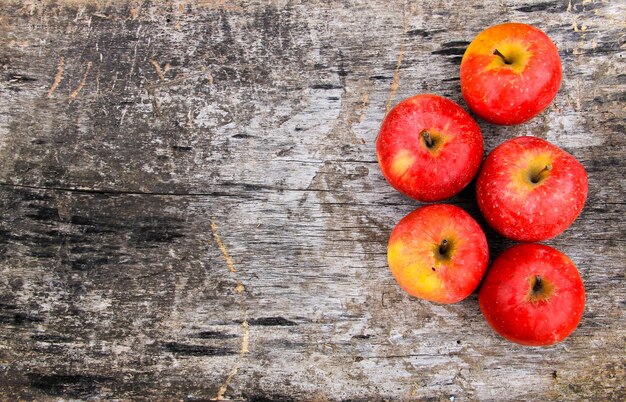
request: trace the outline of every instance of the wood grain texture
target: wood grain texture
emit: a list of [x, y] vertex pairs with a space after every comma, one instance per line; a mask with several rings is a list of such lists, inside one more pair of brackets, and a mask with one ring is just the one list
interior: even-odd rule
[[[205, 400], [220, 397], [238, 400], [624, 400], [626, 322], [625, 253], [626, 81], [624, 56], [626, 8], [622, 2], [576, 1], [413, 2], [391, 1], [240, 2], [211, 0], [158, 2], [9, 0], [0, 5], [0, 399], [146, 399]], [[495, 335], [481, 316], [475, 295], [456, 305], [442, 306], [410, 298], [397, 287], [386, 266], [386, 240], [396, 222], [419, 205], [388, 187], [377, 166], [373, 143], [386, 108], [416, 93], [435, 92], [461, 103], [459, 61], [470, 40], [483, 28], [506, 20], [531, 23], [546, 31], [560, 49], [565, 77], [556, 101], [535, 120], [517, 127], [499, 127], [480, 122], [488, 151], [506, 139], [526, 133], [545, 138], [573, 153], [589, 171], [590, 195], [581, 217], [562, 235], [548, 243], [569, 255], [579, 268], [587, 289], [587, 307], [578, 331], [560, 345], [543, 349], [516, 346]], [[485, 226], [469, 188], [450, 201], [467, 209], [486, 229], [493, 258], [510, 244]]]

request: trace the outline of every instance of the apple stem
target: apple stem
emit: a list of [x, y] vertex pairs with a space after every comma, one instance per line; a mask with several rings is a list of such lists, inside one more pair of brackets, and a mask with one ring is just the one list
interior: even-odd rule
[[439, 248], [439, 252], [442, 256], [443, 255], [447, 252], [448, 248], [448, 242], [445, 238], [441, 243]]
[[539, 172], [531, 179], [532, 183], [538, 183], [540, 180], [543, 173], [546, 172], [550, 171], [552, 168], [551, 164], [546, 164], [544, 168]]
[[535, 293], [539, 292], [542, 288], [542, 280], [540, 276], [538, 275], [536, 275], [535, 282], [532, 289], [534, 293]]
[[427, 130], [423, 130], [420, 134], [424, 139], [427, 147], [430, 148], [432, 148], [434, 144], [434, 142], [429, 133]]
[[505, 64], [510, 65], [508, 64], [513, 64], [497, 49], [496, 48], [493, 52], [493, 54], [498, 56], [501, 57]]

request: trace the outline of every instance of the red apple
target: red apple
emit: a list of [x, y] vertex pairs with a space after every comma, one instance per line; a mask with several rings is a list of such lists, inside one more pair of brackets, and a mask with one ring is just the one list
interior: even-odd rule
[[452, 205], [434, 204], [419, 208], [404, 217], [392, 231], [388, 245], [388, 263], [392, 273], [401, 288], [413, 296], [440, 303], [455, 303], [469, 296], [478, 285], [486, 269], [489, 256], [488, 246], [484, 232], [474, 219], [462, 209]]
[[378, 161], [384, 176], [393, 187], [402, 193], [419, 201], [430, 202], [448, 198], [460, 192], [475, 176], [482, 160], [484, 148], [482, 135], [479, 127], [467, 112], [451, 100], [435, 95], [417, 95], [401, 102], [388, 113], [383, 122], [376, 142]]
[[488, 155], [478, 176], [476, 184], [476, 196], [478, 205], [488, 224], [505, 237], [522, 242], [534, 242], [552, 238], [561, 233], [574, 222], [583, 208], [588, 192], [587, 175], [584, 168], [573, 156], [547, 141], [535, 137], [525, 136], [505, 141]]
[[518, 23], [506, 23], [491, 27], [479, 33], [466, 50], [461, 63], [460, 77], [462, 94], [469, 108], [481, 118], [491, 123], [510, 125], [522, 123], [531, 119], [545, 109], [555, 97], [560, 86], [562, 75], [561, 63], [557, 48], [545, 33], [538, 29], [529, 25]]
[[562, 341], [574, 331], [582, 316], [585, 303], [585, 289], [577, 268], [567, 256], [555, 249], [542, 244], [520, 244], [509, 248], [496, 259], [487, 273], [479, 292], [479, 302], [483, 315], [493, 329], [508, 340], [525, 345], [534, 346], [546, 346]]

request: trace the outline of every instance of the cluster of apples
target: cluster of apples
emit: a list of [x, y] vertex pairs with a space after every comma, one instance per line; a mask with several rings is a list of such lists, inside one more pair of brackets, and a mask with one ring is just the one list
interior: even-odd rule
[[[387, 114], [381, 126], [376, 145], [378, 159], [383, 175], [392, 186], [403, 194], [422, 202], [438, 202], [459, 193], [478, 174], [476, 185], [477, 204], [487, 223], [499, 234], [519, 242], [496, 258], [488, 271], [489, 251], [486, 236], [477, 222], [460, 207], [444, 204], [432, 204], [420, 207], [403, 218], [392, 231], [388, 245], [388, 261], [390, 269], [401, 288], [413, 296], [440, 303], [455, 303], [467, 297], [483, 282], [478, 295], [481, 310], [488, 323], [501, 335], [514, 342], [526, 345], [543, 346], [560, 342], [573, 332], [582, 317], [585, 301], [585, 290], [576, 266], [566, 255], [548, 246], [534, 243], [552, 238], [564, 231], [579, 215], [587, 198], [588, 186], [585, 169], [574, 157], [558, 147], [540, 138], [525, 136], [507, 140], [492, 151], [482, 164], [484, 145], [480, 127], [464, 109], [451, 100], [436, 95], [421, 94], [402, 101]], [[506, 23], [483, 30], [471, 43], [463, 56], [460, 73], [462, 94], [468, 106], [476, 115], [490, 123], [505, 125], [520, 124], [536, 116], [552, 102], [560, 86], [562, 74], [557, 48], [544, 32], [527, 24]]]

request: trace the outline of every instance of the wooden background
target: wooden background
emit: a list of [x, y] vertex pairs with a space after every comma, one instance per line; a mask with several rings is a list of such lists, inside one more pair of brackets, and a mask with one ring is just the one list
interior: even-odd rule
[[[626, 3], [618, 1], [309, 1], [232, 2], [224, 0], [123, 2], [78, 0], [1, 1], [0, 10], [0, 400], [31, 399], [268, 400], [624, 400], [626, 334], [625, 237]], [[508, 138], [528, 133], [546, 139], [574, 154], [589, 171], [590, 193], [582, 215], [564, 234], [546, 243], [568, 254], [580, 269], [589, 297], [579, 329], [563, 343], [549, 348], [526, 348], [497, 337], [481, 316], [475, 294], [457, 305], [441, 306], [411, 298], [397, 287], [386, 265], [386, 241], [395, 223], [419, 204], [395, 192], [383, 179], [376, 162], [374, 140], [387, 108], [416, 93], [433, 92], [460, 102], [459, 63], [468, 42], [483, 28], [505, 21], [527, 22], [541, 28], [558, 44], [565, 77], [556, 101], [532, 122], [514, 127], [497, 127], [481, 121], [487, 152]], [[470, 187], [449, 201], [468, 209], [483, 226]], [[493, 258], [510, 244], [485, 227]]]

